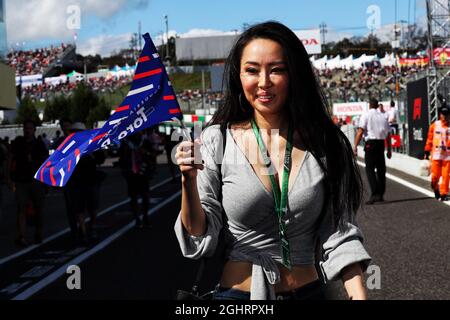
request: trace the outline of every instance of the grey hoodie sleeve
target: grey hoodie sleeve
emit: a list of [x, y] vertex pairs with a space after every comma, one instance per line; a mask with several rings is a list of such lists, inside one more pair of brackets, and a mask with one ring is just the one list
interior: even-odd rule
[[346, 267], [355, 263], [360, 263], [364, 273], [371, 261], [371, 258], [363, 246], [364, 237], [361, 231], [356, 224], [348, 223], [346, 225], [345, 231], [336, 230], [332, 224], [332, 216], [331, 207], [329, 207], [319, 228], [319, 240], [322, 245], [322, 256], [319, 264], [325, 280], [330, 281], [339, 279], [341, 275], [341, 271]]
[[216, 248], [219, 234], [222, 227], [222, 215], [221, 192], [222, 184], [220, 170], [217, 164], [216, 151], [221, 145], [219, 144], [220, 134], [220, 130], [215, 125], [204, 130], [201, 136], [202, 145], [200, 149], [202, 157], [205, 162], [205, 168], [202, 170], [198, 170], [197, 181], [198, 190], [201, 204], [206, 216], [207, 229], [205, 234], [197, 237], [188, 234], [181, 222], [181, 211], [174, 226], [175, 232], [177, 238], [183, 255], [188, 258], [195, 259], [213, 255]]

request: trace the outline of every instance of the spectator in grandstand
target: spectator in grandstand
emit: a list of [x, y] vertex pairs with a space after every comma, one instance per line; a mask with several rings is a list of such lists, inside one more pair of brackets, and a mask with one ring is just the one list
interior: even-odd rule
[[[79, 82], [67, 82], [55, 85], [48, 83], [36, 84], [22, 88], [22, 96], [28, 96], [35, 99], [50, 99], [56, 95], [61, 94], [70, 95], [76, 87]], [[90, 79], [87, 84], [88, 86], [92, 87], [94, 91], [102, 93], [107, 92], [112, 92], [128, 84], [132, 81], [132, 77], [121, 77], [117, 79], [112, 78], [108, 80], [105, 78]]]
[[[67, 193], [68, 203], [70, 207], [70, 213], [74, 215], [78, 224], [78, 236], [82, 244], [86, 244], [91, 240], [96, 238], [96, 218], [99, 202], [100, 185], [104, 177], [101, 171], [97, 171], [97, 166], [103, 163], [105, 159], [105, 155], [103, 150], [99, 150], [94, 153], [83, 155], [70, 178], [65, 187]], [[70, 129], [70, 133], [86, 130], [85, 125], [81, 122], [74, 122]], [[90, 223], [89, 230], [85, 222], [86, 211], [90, 218]]]
[[24, 51], [12, 51], [7, 54], [7, 63], [16, 70], [16, 75], [24, 75], [43, 74], [44, 70], [51, 65], [66, 48], [66, 45], [62, 44], [60, 46], [44, 48], [34, 50]]
[[[439, 120], [435, 122], [430, 126], [425, 147], [425, 159], [431, 158], [431, 186], [435, 194], [436, 199], [440, 199], [442, 201], [448, 201], [450, 173], [450, 108], [445, 104], [439, 108]], [[440, 178], [442, 183], [439, 184]]]
[[379, 105], [378, 101], [374, 98], [372, 98], [369, 103], [369, 111], [361, 116], [358, 127], [358, 131], [355, 138], [354, 149], [355, 156], [357, 153], [357, 147], [364, 135], [364, 145], [365, 156], [366, 172], [370, 187], [371, 193], [370, 199], [365, 203], [370, 205], [375, 203], [384, 201], [384, 196], [386, 185], [386, 180], [385, 176], [386, 172], [386, 167], [384, 155], [386, 141], [388, 147], [387, 156], [389, 160], [392, 156], [391, 149], [391, 142], [388, 122], [384, 114], [378, 111]]
[[28, 245], [26, 238], [27, 213], [32, 215], [36, 229], [34, 239], [35, 243], [41, 243], [43, 235], [43, 211], [45, 196], [45, 185], [33, 178], [39, 168], [49, 155], [48, 151], [43, 142], [35, 137], [36, 127], [32, 120], [25, 120], [23, 124], [23, 136], [18, 137], [13, 141], [12, 148], [11, 168], [10, 169], [17, 206], [17, 236], [15, 243], [19, 246], [24, 246]]
[[[319, 274], [323, 274], [328, 281], [342, 278], [350, 299], [366, 299], [363, 272], [371, 259], [361, 244], [362, 234], [352, 222], [360, 204], [361, 181], [349, 141], [332, 121], [303, 44], [289, 28], [277, 22], [265, 22], [251, 27], [241, 34], [235, 43], [226, 62], [225, 75], [227, 91], [224, 106], [219, 108], [211, 123], [194, 142], [184, 141], [177, 147], [176, 159], [182, 173], [182, 192], [181, 211], [175, 225], [175, 230], [183, 255], [196, 259], [213, 254], [220, 240], [227, 247], [225, 263], [220, 282], [215, 293], [215, 299], [324, 299], [323, 289]], [[221, 228], [225, 233], [224, 238], [218, 238]], [[321, 270], [316, 270], [315, 261]]]
[[[372, 96], [378, 97], [380, 101], [389, 99], [395, 92], [396, 88], [395, 83], [398, 71], [396, 67], [384, 66], [386, 67], [376, 66], [375, 67], [363, 69], [359, 68], [353, 68], [345, 70], [341, 68], [334, 69], [316, 70], [322, 86], [328, 90], [333, 101], [338, 102], [352, 102], [368, 100]], [[403, 74], [398, 78], [401, 87], [404, 86], [405, 78], [419, 70], [417, 69], [406, 67]]]

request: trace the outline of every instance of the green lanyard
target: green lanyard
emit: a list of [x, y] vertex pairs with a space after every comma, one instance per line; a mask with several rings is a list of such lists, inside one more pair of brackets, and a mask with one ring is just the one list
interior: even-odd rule
[[[279, 234], [281, 241], [282, 264], [291, 271], [291, 263], [289, 242], [286, 237], [286, 229], [285, 224], [282, 218], [287, 212], [287, 204], [289, 175], [291, 167], [291, 157], [292, 151], [293, 129], [291, 123], [288, 130], [288, 138], [286, 144], [282, 184], [282, 188], [281, 193], [278, 183], [277, 183], [273, 174], [269, 175], [272, 186], [275, 203], [275, 208], [278, 220], [279, 228]], [[265, 164], [269, 166], [271, 162], [267, 149], [261, 136], [260, 131], [254, 119], [252, 119], [252, 127]]]

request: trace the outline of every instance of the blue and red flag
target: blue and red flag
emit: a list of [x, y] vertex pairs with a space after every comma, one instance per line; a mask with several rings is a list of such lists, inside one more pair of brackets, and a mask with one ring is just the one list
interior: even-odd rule
[[35, 179], [52, 186], [64, 186], [68, 181], [81, 157], [107, 146], [112, 143], [117, 143], [126, 137], [144, 129], [175, 118], [182, 119], [182, 114], [174, 92], [164, 66], [148, 33], [143, 36], [145, 40], [145, 45], [141, 53], [130, 90], [124, 100], [110, 117], [102, 128], [74, 133], [66, 138], [50, 157], [44, 162], [35, 175]]

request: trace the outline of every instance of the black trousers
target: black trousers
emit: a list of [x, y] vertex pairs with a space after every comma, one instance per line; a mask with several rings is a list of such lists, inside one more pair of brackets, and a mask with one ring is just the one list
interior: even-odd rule
[[69, 192], [66, 186], [63, 188], [64, 200], [65, 198], [66, 211], [69, 225], [71, 234], [75, 238], [78, 234], [78, 225], [77, 218], [75, 214], [72, 209], [70, 202]]
[[385, 176], [386, 172], [386, 167], [384, 153], [385, 147], [384, 140], [370, 140], [365, 142], [365, 156], [366, 172], [371, 191], [371, 197], [383, 197], [385, 192], [386, 184], [386, 180]]
[[[276, 293], [276, 299], [279, 300], [326, 300], [326, 297], [324, 289], [325, 286], [321, 280], [316, 280], [299, 288], [288, 292], [284, 292]], [[217, 286], [213, 298], [215, 300], [250, 300], [250, 292], [248, 292], [232, 288], [226, 288]]]

